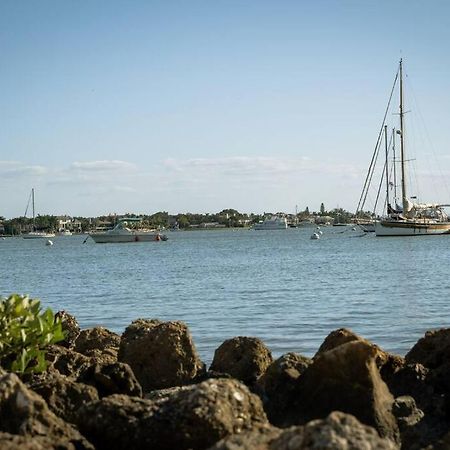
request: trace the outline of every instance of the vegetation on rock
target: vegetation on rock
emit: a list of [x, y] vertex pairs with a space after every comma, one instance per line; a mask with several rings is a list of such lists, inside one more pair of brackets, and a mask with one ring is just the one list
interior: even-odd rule
[[9, 371], [21, 373], [41, 372], [46, 369], [45, 350], [48, 345], [53, 344], [64, 339], [64, 335], [61, 325], [61, 320], [55, 317], [50, 308], [42, 312], [39, 300], [17, 294], [13, 294], [7, 298], [0, 298], [0, 366]]

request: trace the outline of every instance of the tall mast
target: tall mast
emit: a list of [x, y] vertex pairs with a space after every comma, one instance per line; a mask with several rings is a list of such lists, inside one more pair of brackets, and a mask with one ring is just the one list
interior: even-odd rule
[[34, 192], [34, 188], [32, 188], [32, 206], [33, 222], [33, 232], [35, 229], [35, 201]]
[[392, 142], [393, 162], [393, 172], [394, 192], [394, 197], [395, 207], [396, 209], [397, 197], [397, 187], [396, 168], [396, 162], [395, 143], [395, 128], [393, 128], [392, 133]]
[[385, 125], [384, 128], [385, 149], [385, 166], [386, 186], [386, 204], [388, 211], [388, 215], [389, 213], [389, 209], [388, 207], [390, 203], [389, 200], [389, 179], [388, 170], [389, 172], [388, 165], [388, 152], [387, 131], [387, 125]]
[[404, 116], [403, 107], [403, 79], [402, 60], [401, 58], [399, 67], [400, 79], [400, 110], [399, 108], [400, 116], [400, 139], [401, 161], [401, 172], [402, 180], [401, 178], [402, 192], [402, 198], [403, 212], [405, 215], [408, 211], [408, 202], [406, 190], [405, 171], [405, 159], [404, 136], [404, 131], [403, 120]]

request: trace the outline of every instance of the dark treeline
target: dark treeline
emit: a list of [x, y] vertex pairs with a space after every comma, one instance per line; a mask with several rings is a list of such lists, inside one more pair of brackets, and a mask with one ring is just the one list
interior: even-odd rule
[[8, 219], [0, 216], [0, 234], [15, 235], [27, 232], [33, 229], [38, 230], [59, 231], [63, 229], [69, 229], [76, 232], [85, 232], [101, 228], [108, 228], [113, 227], [119, 218], [130, 217], [141, 217], [143, 225], [153, 228], [178, 228], [183, 229], [201, 227], [247, 227], [272, 215], [281, 215], [287, 217], [289, 222], [294, 224], [304, 220], [316, 221], [325, 218], [331, 223], [350, 223], [355, 215], [341, 208], [337, 208], [327, 211], [322, 203], [318, 212], [310, 212], [308, 207], [303, 211], [296, 214], [288, 214], [280, 212], [266, 212], [262, 214], [242, 213], [234, 209], [225, 209], [217, 213], [206, 213], [202, 214], [189, 212], [172, 215], [164, 211], [157, 212], [151, 215], [128, 213], [120, 215], [112, 214], [95, 217], [75, 217], [48, 215], [39, 215], [34, 219], [23, 217]]

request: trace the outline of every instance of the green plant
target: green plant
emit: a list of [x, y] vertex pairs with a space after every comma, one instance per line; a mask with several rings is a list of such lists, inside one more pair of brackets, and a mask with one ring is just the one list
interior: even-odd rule
[[36, 299], [31, 299], [27, 296], [14, 294], [6, 298], [0, 298], [0, 366], [9, 371], [22, 373], [41, 372], [46, 369], [45, 348], [49, 345], [64, 339], [64, 334], [62, 330], [61, 320], [55, 317], [50, 308], [41, 313], [40, 301]]

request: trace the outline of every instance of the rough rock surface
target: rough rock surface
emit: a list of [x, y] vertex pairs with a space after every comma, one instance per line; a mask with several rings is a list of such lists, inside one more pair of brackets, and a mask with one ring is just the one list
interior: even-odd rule
[[206, 370], [198, 355], [187, 326], [181, 322], [163, 322], [156, 320], [148, 320], [140, 319], [130, 324], [122, 335], [118, 357], [119, 361], [129, 364], [142, 387], [144, 392], [187, 384]]
[[48, 367], [50, 370], [55, 369], [61, 374], [75, 379], [92, 364], [91, 359], [73, 350], [55, 345], [53, 345], [48, 347], [46, 358], [48, 362]]
[[59, 311], [55, 314], [55, 318], [60, 318], [61, 320], [62, 329], [65, 335], [65, 339], [57, 344], [68, 348], [72, 348], [74, 344], [76, 339], [80, 333], [80, 327], [76, 318], [70, 314], [63, 310]]
[[46, 437], [52, 441], [59, 448], [69, 448], [71, 444], [78, 450], [93, 450], [93, 446], [73, 427], [59, 418], [52, 412], [49, 409], [45, 401], [38, 395], [26, 387], [15, 374], [4, 374], [0, 376], [0, 431], [30, 437]]
[[59, 372], [54, 371], [49, 373], [44, 373], [33, 377], [30, 383], [28, 383], [28, 387], [41, 396], [46, 402], [52, 412], [59, 417], [68, 422], [73, 422], [75, 415], [81, 406], [92, 401], [98, 400], [97, 390], [93, 387], [88, 385], [76, 382], [69, 378], [59, 374]]
[[450, 328], [435, 330], [426, 332], [424, 337], [419, 340], [406, 355], [405, 358], [408, 363], [419, 363], [428, 368], [436, 368], [440, 366], [444, 363], [450, 361]]
[[208, 450], [333, 450], [398, 450], [397, 445], [389, 439], [381, 438], [375, 429], [369, 426], [361, 424], [354, 416], [337, 411], [331, 413], [328, 417], [312, 421], [303, 426], [296, 426], [282, 430], [274, 428], [259, 431], [247, 432], [240, 436], [230, 436], [222, 439]]
[[270, 351], [260, 339], [251, 337], [244, 337], [240, 336], [225, 341], [216, 349], [210, 370], [220, 372], [224, 372], [241, 381], [250, 386], [254, 385], [258, 379], [262, 376], [273, 361], [273, 359]]
[[258, 381], [258, 385], [263, 395], [264, 402], [264, 406], [270, 422], [276, 425], [283, 423], [284, 419], [286, 405], [289, 405], [292, 397], [297, 395], [298, 383], [298, 379], [306, 370], [312, 362], [311, 359], [295, 353], [287, 353], [276, 360], [269, 366], [265, 373]]
[[75, 342], [75, 346], [74, 350], [88, 357], [94, 357], [103, 361], [112, 363], [117, 361], [117, 355], [120, 344], [120, 336], [103, 327], [95, 327], [81, 331]]
[[162, 450], [205, 449], [227, 435], [239, 433], [268, 424], [260, 399], [249, 391], [246, 386], [235, 380], [223, 380], [217, 379], [186, 387], [156, 401], [118, 395], [113, 395], [85, 406], [80, 411], [78, 422], [80, 429], [96, 446], [98, 450], [114, 449], [121, 450], [148, 448]]
[[100, 397], [102, 397], [114, 394], [124, 394], [126, 395], [142, 397], [142, 389], [129, 365], [121, 362], [117, 362], [113, 363], [108, 363], [94, 364], [86, 369], [83, 373], [80, 374], [78, 381], [94, 386], [97, 390]]
[[323, 353], [318, 357], [313, 362], [299, 379], [298, 395], [290, 404], [290, 411], [286, 418], [289, 424], [301, 424], [314, 419], [326, 417], [330, 412], [338, 410], [354, 415], [363, 423], [375, 427], [382, 437], [387, 437], [393, 440], [398, 441], [398, 428], [395, 418], [392, 414], [392, 407], [394, 399], [380, 375], [376, 363], [377, 351], [372, 345], [356, 340], [339, 346], [332, 350]]
[[63, 442], [59, 441], [55, 443], [52, 439], [42, 436], [32, 437], [0, 432], [0, 449], [3, 450], [77, 450], [77, 447], [72, 443], [67, 441]]

